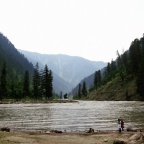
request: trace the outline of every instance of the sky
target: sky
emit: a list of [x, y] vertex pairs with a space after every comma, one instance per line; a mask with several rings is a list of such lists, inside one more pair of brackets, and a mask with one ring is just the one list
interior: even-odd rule
[[64, 54], [72, 56], [78, 56], [94, 61], [98, 61], [111, 62], [112, 58], [114, 61], [117, 57], [116, 52], [118, 50], [120, 54], [129, 49], [131, 42], [136, 38], [142, 38], [144, 31], [144, 0], [0, 0], [0, 32], [4, 34], [15, 46], [16, 48], [33, 52], [37, 52], [43, 54]]

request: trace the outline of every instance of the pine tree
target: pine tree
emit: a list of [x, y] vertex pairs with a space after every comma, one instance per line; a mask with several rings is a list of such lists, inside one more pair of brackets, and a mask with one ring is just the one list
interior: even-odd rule
[[99, 70], [95, 72], [94, 77], [94, 85], [96, 88], [96, 90], [99, 84], [100, 86], [101, 80], [101, 71]]
[[1, 88], [0, 95], [0, 99], [6, 98], [7, 90], [7, 83], [6, 79], [7, 73], [6, 68], [6, 64], [4, 61], [1, 73], [1, 77], [0, 90]]
[[49, 66], [45, 65], [42, 77], [42, 83], [44, 91], [44, 95], [45, 99], [50, 99], [52, 96], [52, 92], [53, 88], [52, 83], [53, 78], [52, 75], [52, 71], [48, 69], [48, 67]]
[[33, 82], [33, 95], [35, 99], [39, 99], [40, 97], [40, 76], [38, 63], [37, 63], [34, 69]]
[[116, 70], [116, 63], [115, 60], [114, 62], [112, 58], [111, 63], [111, 69], [112, 71]]
[[53, 83], [52, 85], [53, 80], [52, 71], [50, 69], [49, 74], [49, 95], [50, 97], [48, 98], [51, 98], [53, 94]]
[[16, 94], [14, 82], [12, 79], [11, 84], [11, 90], [10, 97], [12, 98], [16, 98]]
[[78, 98], [81, 99], [81, 84], [79, 84], [78, 93]]
[[141, 62], [141, 54], [140, 45], [140, 41], [137, 39], [135, 39], [132, 43], [129, 49], [130, 55], [131, 70], [133, 74], [134, 73], [136, 75], [138, 71], [140, 62]]
[[86, 82], [84, 80], [83, 83], [82, 92], [83, 96], [87, 96], [87, 91]]
[[97, 89], [98, 81], [98, 72], [96, 71], [94, 75], [94, 85]]
[[111, 65], [108, 61], [107, 68], [107, 74], [110, 74], [111, 70]]
[[99, 69], [97, 73], [98, 80], [98, 84], [102, 83], [101, 82], [101, 78], [102, 80], [101, 75], [101, 71]]
[[128, 52], [124, 52], [122, 56], [122, 62], [124, 66], [124, 69], [125, 67], [127, 74], [129, 71], [128, 58]]
[[30, 87], [29, 89], [30, 85], [29, 78], [29, 73], [26, 69], [23, 82], [23, 95], [24, 97], [29, 96], [30, 92]]
[[144, 67], [144, 63], [142, 63], [143, 65], [140, 66], [142, 67], [140, 67], [137, 79], [136, 83], [137, 85], [137, 91], [140, 95], [140, 100], [143, 100], [144, 102]]
[[144, 34], [143, 36], [140, 40], [141, 55], [141, 59], [140, 57], [141, 60], [138, 72], [136, 84], [137, 84], [137, 91], [140, 95], [140, 99], [144, 101]]

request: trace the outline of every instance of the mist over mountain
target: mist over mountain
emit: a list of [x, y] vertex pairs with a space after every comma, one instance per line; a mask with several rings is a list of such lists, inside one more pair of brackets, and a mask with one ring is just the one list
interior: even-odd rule
[[106, 63], [100, 61], [96, 62], [97, 61], [92, 61], [76, 56], [71, 56], [60, 54], [55, 55], [49, 54], [42, 54], [34, 52], [25, 51], [23, 50], [19, 50], [19, 51], [26, 56], [29, 61], [33, 63], [33, 65], [35, 65], [37, 61], [38, 63], [40, 68], [43, 68], [45, 64], [47, 64], [49, 69], [51, 69], [54, 75], [54, 82], [56, 78], [60, 80], [58, 81], [60, 82], [64, 81], [65, 85], [65, 87], [61, 85], [59, 83], [56, 84], [60, 86], [58, 86], [56, 87], [62, 86], [62, 88], [60, 91], [70, 92], [82, 79], [90, 75], [96, 71], [106, 66]]

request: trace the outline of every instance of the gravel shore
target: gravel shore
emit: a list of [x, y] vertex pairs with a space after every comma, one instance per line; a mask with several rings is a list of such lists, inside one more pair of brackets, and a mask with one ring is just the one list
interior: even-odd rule
[[143, 144], [144, 142], [144, 131], [130, 132], [125, 131], [120, 134], [116, 131], [100, 131], [98, 132], [89, 133], [83, 132], [64, 132], [60, 133], [52, 132], [41, 133], [35, 132], [0, 132], [0, 144], [16, 144], [14, 143], [23, 144], [117, 144], [118, 142], [122, 142], [119, 144], [124, 144], [122, 143], [129, 144]]

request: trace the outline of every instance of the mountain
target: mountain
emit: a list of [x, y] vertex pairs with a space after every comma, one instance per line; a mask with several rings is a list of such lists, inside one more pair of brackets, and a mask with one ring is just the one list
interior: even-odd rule
[[[64, 88], [60, 90], [63, 91], [69, 86], [69, 89], [71, 89], [77, 85], [82, 79], [90, 75], [96, 71], [106, 66], [106, 63], [102, 62], [91, 61], [77, 56], [71, 56], [60, 54], [55, 55], [49, 54], [42, 54], [34, 52], [25, 51], [23, 50], [18, 50], [27, 57], [29, 61], [30, 61], [35, 65], [37, 61], [42, 69], [46, 63], [50, 69], [54, 72], [53, 73], [57, 75], [57, 76], [65, 81], [67, 87], [62, 87]], [[72, 91], [70, 90], [71, 91], [66, 91], [68, 92]], [[58, 83], [57, 83], [58, 85], [60, 84]], [[55, 77], [54, 78], [55, 80]]]
[[[71, 92], [73, 95], [77, 94], [79, 88], [79, 84], [81, 84], [82, 87], [84, 80], [86, 83], [87, 90], [89, 90], [92, 86], [93, 88], [94, 82], [94, 76], [95, 72], [90, 75], [81, 80], [78, 85], [75, 85], [77, 86], [73, 88]], [[101, 74], [103, 74], [105, 67], [100, 70], [101, 72]]]
[[87, 77], [86, 77], [80, 81], [78, 85], [76, 85], [76, 87], [72, 89], [72, 95], [73, 95], [77, 94], [79, 87], [79, 85], [80, 83], [82, 87], [84, 80], [86, 83], [86, 85], [87, 89], [91, 88], [93, 86], [94, 80], [94, 73], [92, 74]]
[[27, 69], [29, 72], [30, 78], [32, 78], [33, 72], [33, 67], [32, 63], [31, 63], [26, 59], [28, 58], [25, 58], [23, 54], [21, 54], [9, 40], [7, 37], [5, 37], [1, 32], [0, 35], [0, 69], [1, 71], [4, 61], [6, 64], [8, 77], [12, 80], [17, 79], [19, 79], [21, 75], [22, 77]]
[[72, 88], [72, 85], [67, 82], [61, 78], [56, 74], [53, 72], [53, 88], [55, 93], [60, 94], [62, 92], [64, 94], [70, 92]]

